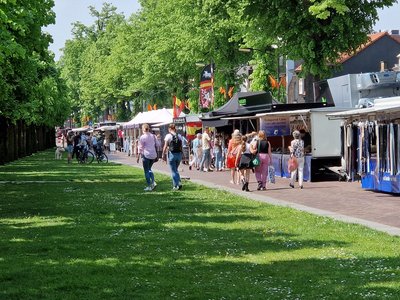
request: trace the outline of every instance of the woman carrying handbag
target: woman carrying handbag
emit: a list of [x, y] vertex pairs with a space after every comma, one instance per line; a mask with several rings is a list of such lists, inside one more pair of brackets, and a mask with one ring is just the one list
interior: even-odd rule
[[261, 130], [258, 133], [258, 137], [255, 141], [251, 143], [251, 154], [258, 154], [260, 162], [260, 164], [255, 167], [255, 176], [258, 183], [257, 190], [266, 190], [266, 184], [268, 177], [268, 168], [272, 161], [271, 146], [266, 136], [265, 131]]
[[230, 183], [233, 184], [239, 183], [239, 175], [236, 169], [237, 168], [236, 161], [237, 154], [239, 150], [241, 142], [241, 135], [239, 131], [240, 130], [235, 130], [232, 135], [232, 137], [228, 144], [227, 155], [225, 164], [228, 169], [230, 169], [231, 177]]
[[[298, 170], [298, 182], [301, 189], [303, 189], [303, 179], [304, 157], [304, 142], [305, 141], [301, 140], [301, 136], [299, 131], [295, 130], [292, 134], [294, 139], [291, 141], [291, 145], [289, 147], [289, 151], [290, 149], [291, 156], [290, 160], [295, 160], [297, 161], [297, 168], [295, 169], [293, 168], [289, 171], [291, 171], [291, 177], [289, 186], [294, 189], [294, 185], [296, 177], [297, 172]], [[295, 165], [294, 161], [293, 162], [289, 162], [289, 165]]]

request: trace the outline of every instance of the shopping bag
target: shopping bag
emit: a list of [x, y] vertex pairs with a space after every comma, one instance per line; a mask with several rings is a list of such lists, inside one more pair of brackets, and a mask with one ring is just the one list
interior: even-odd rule
[[288, 171], [291, 172], [295, 171], [296, 170], [298, 166], [298, 162], [296, 157], [292, 156], [289, 158], [288, 165]]
[[252, 161], [252, 165], [255, 167], [259, 166], [260, 164], [260, 158], [258, 154], [257, 154], [253, 157]]
[[230, 153], [229, 155], [228, 153], [227, 159], [227, 163], [226, 161], [227, 167], [228, 168], [235, 168], [236, 166], [235, 164], [236, 160], [236, 156], [234, 156], [234, 155]]
[[268, 182], [274, 184], [275, 184], [275, 170], [274, 166], [270, 165], [268, 168]]

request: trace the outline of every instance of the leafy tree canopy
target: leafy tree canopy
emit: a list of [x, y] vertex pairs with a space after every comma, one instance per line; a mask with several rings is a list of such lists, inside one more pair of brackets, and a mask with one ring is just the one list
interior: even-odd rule
[[[236, 71], [249, 61], [257, 67], [252, 75], [254, 89], [271, 89], [267, 77], [276, 73], [279, 56], [303, 61], [303, 72], [318, 77], [327, 76], [341, 53], [351, 53], [367, 40], [367, 36], [377, 18], [377, 9], [392, 5], [395, 0], [309, 0], [305, 1], [275, 0], [141, 0], [142, 9], [127, 20], [117, 13], [111, 5], [105, 4], [100, 12], [89, 8], [96, 20], [91, 27], [76, 23], [74, 29], [74, 38], [66, 44], [60, 66], [62, 75], [71, 91], [69, 94], [76, 110], [90, 115], [108, 108], [116, 109], [132, 109], [134, 114], [148, 103], [171, 107], [171, 94], [193, 99], [193, 104], [197, 103], [200, 70], [195, 63], [215, 63], [215, 88], [237, 86], [241, 81]], [[226, 100], [226, 95], [221, 95], [216, 91], [217, 103], [221, 106]], [[259, 50], [251, 53], [238, 52], [239, 47], [248, 47]]]
[[49, 34], [43, 32], [42, 28], [55, 22], [55, 16], [51, 9], [54, 5], [53, 0], [39, 0], [35, 1], [23, 0], [18, 1], [12, 0], [1, 0], [0, 5], [0, 114], [13, 121], [23, 120], [29, 123], [51, 125], [62, 123], [68, 113], [68, 104], [64, 97], [66, 90], [64, 84], [59, 78], [59, 74], [55, 67], [54, 57], [48, 50], [48, 45], [52, 40]]

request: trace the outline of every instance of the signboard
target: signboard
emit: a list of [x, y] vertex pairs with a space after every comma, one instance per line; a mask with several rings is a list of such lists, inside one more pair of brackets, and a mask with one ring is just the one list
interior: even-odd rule
[[261, 119], [260, 126], [261, 130], [265, 131], [266, 135], [269, 136], [285, 136], [290, 135], [290, 131], [289, 118], [284, 116], [282, 117], [265, 117]]
[[186, 122], [186, 118], [184, 117], [177, 117], [179, 118], [174, 118], [173, 121], [174, 124], [185, 124]]
[[245, 98], [241, 98], [238, 100], [240, 105], [242, 106], [246, 106], [247, 102], [247, 99]]

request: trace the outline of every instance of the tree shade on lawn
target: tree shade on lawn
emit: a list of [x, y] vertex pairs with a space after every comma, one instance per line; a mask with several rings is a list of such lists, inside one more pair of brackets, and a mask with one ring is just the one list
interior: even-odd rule
[[0, 168], [0, 234], [0, 290], [3, 299], [61, 298], [66, 299], [125, 298], [136, 299], [364, 299], [368, 297], [378, 299], [395, 299], [400, 291], [400, 239], [359, 226], [343, 223], [286, 208], [272, 206], [248, 200], [227, 192], [187, 183], [183, 191], [170, 191], [170, 177], [157, 174], [157, 191], [149, 193], [143, 192], [144, 182], [142, 170], [115, 164], [68, 165], [65, 160], [53, 160], [53, 152], [43, 152]]

